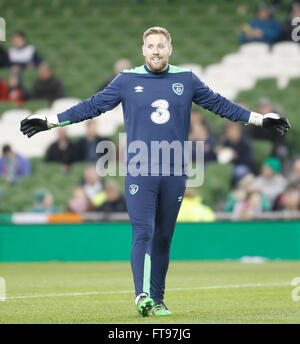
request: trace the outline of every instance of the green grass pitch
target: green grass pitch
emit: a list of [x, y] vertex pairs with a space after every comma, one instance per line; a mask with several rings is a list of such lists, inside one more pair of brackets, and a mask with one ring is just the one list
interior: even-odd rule
[[293, 278], [300, 276], [300, 262], [290, 261], [275, 261], [258, 264], [248, 264], [230, 261], [181, 261], [171, 261], [167, 280], [165, 302], [174, 315], [170, 318], [138, 318], [135, 306], [131, 271], [129, 262], [69, 263], [14, 263], [0, 264], [0, 276], [6, 279], [6, 301], [0, 302], [0, 323], [126, 323], [137, 324], [154, 323], [158, 324], [177, 323], [300, 323], [300, 302], [292, 301], [292, 291], [295, 287], [290, 284]]

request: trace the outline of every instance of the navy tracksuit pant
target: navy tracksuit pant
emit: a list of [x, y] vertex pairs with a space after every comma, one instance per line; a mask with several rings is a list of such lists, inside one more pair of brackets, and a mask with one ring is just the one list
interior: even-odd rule
[[133, 235], [131, 257], [131, 264], [135, 286], [136, 296], [146, 291], [155, 302], [162, 301], [164, 297], [165, 281], [169, 263], [170, 246], [176, 222], [177, 217], [185, 191], [187, 176], [132, 176], [128, 175], [125, 179], [125, 191], [127, 207], [129, 215], [132, 225]]

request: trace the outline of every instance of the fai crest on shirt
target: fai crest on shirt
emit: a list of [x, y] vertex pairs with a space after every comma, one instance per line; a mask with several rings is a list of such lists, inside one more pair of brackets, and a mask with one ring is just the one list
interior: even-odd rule
[[129, 191], [131, 195], [132, 195], [136, 194], [139, 188], [138, 185], [132, 184], [129, 186]]
[[172, 83], [172, 88], [175, 94], [179, 95], [183, 95], [182, 94], [184, 90], [184, 88], [183, 84], [179, 83], [174, 83], [173, 85]]

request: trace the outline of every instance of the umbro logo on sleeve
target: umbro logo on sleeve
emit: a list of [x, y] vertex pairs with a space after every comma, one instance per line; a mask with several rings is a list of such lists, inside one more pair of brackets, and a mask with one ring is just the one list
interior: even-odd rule
[[138, 93], [143, 92], [144, 87], [140, 86], [135, 86], [137, 87], [134, 87], [136, 93]]

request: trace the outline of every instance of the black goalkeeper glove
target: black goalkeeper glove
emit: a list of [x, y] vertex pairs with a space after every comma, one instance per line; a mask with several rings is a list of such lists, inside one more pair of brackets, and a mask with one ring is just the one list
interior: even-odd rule
[[21, 122], [20, 128], [21, 132], [29, 138], [36, 134], [37, 133], [43, 131], [48, 130], [57, 125], [52, 124], [48, 121], [46, 116], [42, 115], [31, 115], [29, 116], [23, 120]]
[[284, 135], [290, 128], [291, 127], [289, 122], [287, 118], [283, 115], [274, 113], [268, 113], [263, 116], [262, 127], [265, 128], [271, 128], [276, 130], [280, 135]]
[[284, 135], [290, 128], [291, 127], [289, 122], [287, 118], [283, 115], [274, 113], [268, 113], [264, 115], [255, 112], [251, 112], [250, 115], [248, 123], [257, 126], [265, 128], [272, 129], [276, 130], [280, 135]]

